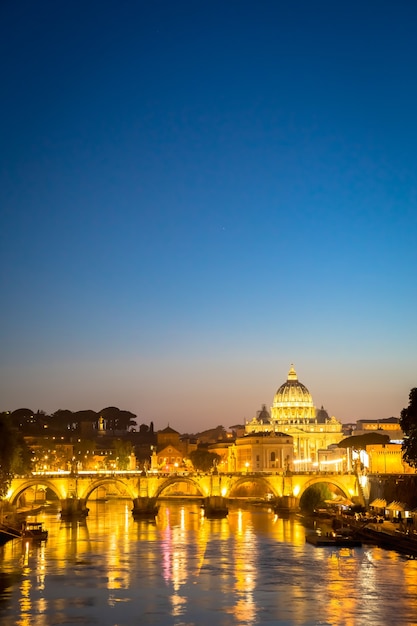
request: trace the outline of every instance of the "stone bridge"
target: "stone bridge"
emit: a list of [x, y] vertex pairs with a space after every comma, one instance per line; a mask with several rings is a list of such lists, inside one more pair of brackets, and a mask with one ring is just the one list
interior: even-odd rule
[[286, 510], [298, 510], [300, 499], [307, 489], [319, 483], [324, 483], [334, 487], [346, 498], [363, 503], [363, 493], [356, 475], [351, 473], [344, 474], [327, 472], [301, 473], [243, 473], [223, 474], [207, 473], [145, 474], [133, 471], [119, 471], [117, 472], [82, 472], [74, 473], [66, 472], [36, 473], [26, 476], [13, 478], [5, 500], [12, 505], [18, 505], [20, 497], [28, 490], [49, 490], [54, 493], [61, 503], [61, 516], [68, 517], [88, 514], [87, 504], [93, 493], [101, 489], [116, 489], [125, 497], [131, 498], [134, 506], [140, 508], [140, 503], [150, 500], [154, 502], [163, 497], [186, 496], [203, 499], [213, 496], [221, 496], [227, 499], [242, 496], [249, 487]]

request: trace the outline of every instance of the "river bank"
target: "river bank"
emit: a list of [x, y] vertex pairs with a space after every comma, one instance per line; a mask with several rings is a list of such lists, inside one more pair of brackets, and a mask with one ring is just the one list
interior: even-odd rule
[[375, 521], [369, 521], [374, 519], [360, 518], [358, 519], [350, 515], [328, 515], [327, 517], [319, 516], [306, 516], [306, 525], [315, 529], [320, 527], [324, 531], [334, 531], [344, 528], [349, 530], [351, 534], [360, 539], [363, 543], [375, 545], [385, 549], [394, 550], [402, 554], [413, 558], [417, 558], [417, 534], [414, 528], [410, 529], [406, 525], [395, 523], [389, 520], [385, 520], [379, 519]]

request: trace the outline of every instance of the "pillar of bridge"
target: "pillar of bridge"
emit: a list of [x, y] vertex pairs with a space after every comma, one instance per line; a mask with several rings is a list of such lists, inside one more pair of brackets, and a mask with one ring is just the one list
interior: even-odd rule
[[88, 514], [89, 510], [86, 505], [86, 500], [73, 497], [71, 498], [67, 498], [60, 501], [61, 507], [61, 519], [74, 519], [86, 517]]
[[292, 495], [282, 495], [284, 496], [277, 497], [273, 505], [274, 507], [274, 511], [278, 512], [291, 513], [299, 511], [299, 499]]
[[153, 497], [141, 496], [134, 499], [133, 504], [132, 514], [135, 519], [139, 519], [154, 518], [157, 514], [159, 509], [159, 505], [157, 503], [157, 498]]
[[226, 517], [228, 513], [228, 499], [219, 495], [213, 495], [208, 497], [204, 498], [202, 507], [203, 506], [205, 517], [210, 518], [217, 518]]

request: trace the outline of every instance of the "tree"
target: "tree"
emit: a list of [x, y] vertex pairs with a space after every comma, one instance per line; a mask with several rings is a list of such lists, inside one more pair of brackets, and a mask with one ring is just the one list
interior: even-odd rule
[[118, 469], [125, 470], [129, 468], [130, 456], [133, 451], [133, 447], [131, 442], [122, 440], [117, 438], [114, 442], [115, 455], [118, 465]]
[[59, 409], [51, 415], [51, 420], [50, 424], [51, 430], [58, 432], [66, 433], [73, 428], [73, 424], [75, 423], [74, 413], [67, 409]]
[[303, 511], [311, 513], [313, 512], [315, 508], [325, 506], [325, 501], [332, 499], [333, 494], [332, 493], [327, 485], [323, 483], [319, 483], [307, 489], [302, 496], [300, 500], [300, 507]]
[[135, 422], [136, 415], [129, 411], [124, 410], [120, 410], [117, 421], [118, 430], [129, 430], [130, 427], [136, 426], [136, 420]]
[[0, 416], [0, 497], [3, 497], [7, 492], [10, 482], [15, 474], [20, 474], [29, 471], [30, 467], [30, 452], [21, 434], [11, 424], [10, 418], [4, 414]]
[[403, 456], [405, 461], [411, 466], [417, 468], [417, 388], [412, 388], [409, 395], [409, 406], [401, 411], [400, 418], [400, 425], [404, 433], [404, 437], [402, 445]]
[[217, 453], [213, 453], [203, 448], [198, 448], [191, 452], [189, 456], [191, 462], [196, 470], [207, 472], [215, 467], [215, 462], [218, 463], [221, 459]]
[[81, 424], [82, 422], [86, 423], [90, 423], [92, 426], [98, 422], [99, 415], [95, 411], [91, 410], [81, 410], [74, 413], [74, 420], [77, 425], [77, 429], [81, 429]]
[[34, 412], [28, 408], [22, 408], [14, 410], [11, 414], [11, 417], [14, 425], [19, 428], [24, 426], [32, 420], [34, 416]]
[[120, 410], [119, 408], [111, 406], [105, 408], [100, 411], [100, 415], [106, 420], [107, 424], [107, 430], [112, 430], [113, 432], [116, 430], [128, 430], [130, 426], [136, 425], [135, 419], [136, 415], [128, 411]]
[[338, 445], [341, 448], [352, 448], [357, 451], [366, 449], [366, 445], [388, 444], [390, 440], [389, 436], [379, 433], [375, 432], [371, 432], [360, 435], [353, 435], [346, 438], [341, 441]]

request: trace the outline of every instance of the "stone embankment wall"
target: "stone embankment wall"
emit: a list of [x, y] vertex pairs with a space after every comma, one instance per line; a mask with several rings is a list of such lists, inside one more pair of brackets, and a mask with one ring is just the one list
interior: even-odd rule
[[417, 508], [417, 474], [411, 475], [372, 474], [367, 476], [370, 482], [370, 492], [369, 503], [378, 498], [385, 499], [387, 503], [394, 501], [404, 502], [409, 505], [411, 509]]

